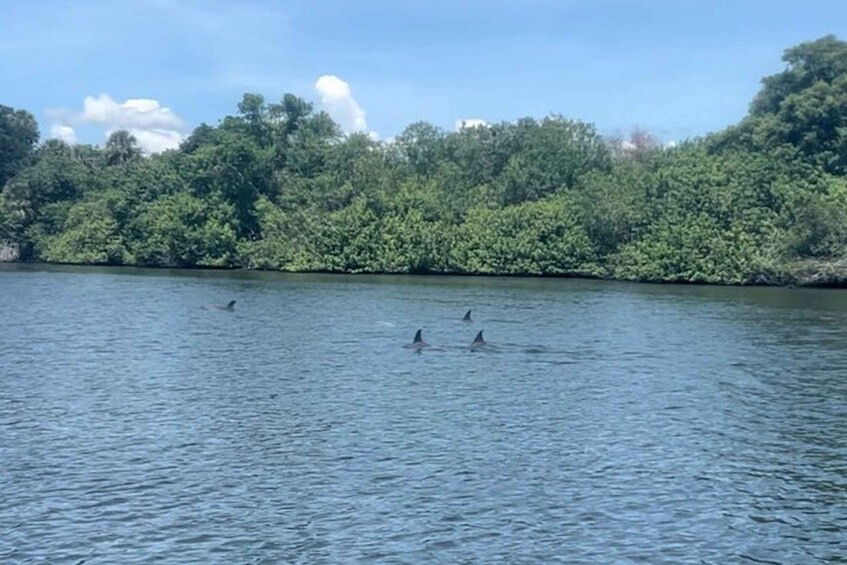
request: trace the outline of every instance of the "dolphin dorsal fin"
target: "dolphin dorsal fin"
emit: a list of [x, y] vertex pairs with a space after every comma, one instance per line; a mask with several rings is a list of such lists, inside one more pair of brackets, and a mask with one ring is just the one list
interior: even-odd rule
[[471, 321], [471, 310], [468, 310], [465, 314], [463, 318], [463, 321]]
[[413, 343], [419, 343], [423, 341], [422, 338], [421, 334], [422, 330], [420, 328], [415, 334], [413, 341]]
[[480, 330], [474, 339], [473, 343], [476, 344], [480, 344], [485, 343], [483, 336], [483, 332], [484, 331]]
[[236, 300], [232, 300], [227, 304], [227, 308], [233, 308], [236, 302]]

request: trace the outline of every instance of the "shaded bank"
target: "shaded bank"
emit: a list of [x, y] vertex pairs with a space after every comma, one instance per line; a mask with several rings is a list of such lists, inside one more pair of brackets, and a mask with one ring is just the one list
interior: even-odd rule
[[612, 283], [627, 283], [653, 285], [692, 286], [704, 285], [713, 286], [780, 287], [836, 288], [847, 288], [847, 262], [799, 262], [791, 265], [782, 273], [763, 273], [756, 280], [736, 284], [697, 282], [682, 280], [662, 281], [619, 279], [578, 273], [568, 274], [475, 273], [437, 272], [367, 271], [344, 272], [340, 271], [249, 269], [238, 267], [225, 267], [193, 266], [179, 267], [156, 265], [118, 265], [71, 263], [23, 262], [16, 260], [0, 261], [0, 272], [4, 264], [11, 269], [34, 270], [94, 269], [119, 272], [123, 270], [130, 273], [140, 269], [163, 273], [184, 272], [199, 274], [231, 273], [256, 274], [322, 275], [330, 277], [342, 276], [387, 278], [411, 276], [436, 279], [444, 278], [481, 279], [553, 279], [581, 281], [598, 281]]

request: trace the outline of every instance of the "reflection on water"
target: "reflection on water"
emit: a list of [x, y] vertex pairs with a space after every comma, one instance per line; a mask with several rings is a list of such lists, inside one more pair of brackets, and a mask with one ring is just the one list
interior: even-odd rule
[[[0, 562], [344, 562], [348, 561], [523, 562], [815, 563], [847, 561], [847, 354], [847, 293], [839, 291], [678, 287], [542, 279], [328, 276], [3, 266], [0, 271], [4, 307], [0, 359]], [[404, 348], [419, 327], [431, 346], [418, 354]], [[470, 343], [484, 329], [487, 347], [471, 353]], [[207, 307], [238, 300], [232, 312]], [[472, 307], [473, 323], [460, 319]]]

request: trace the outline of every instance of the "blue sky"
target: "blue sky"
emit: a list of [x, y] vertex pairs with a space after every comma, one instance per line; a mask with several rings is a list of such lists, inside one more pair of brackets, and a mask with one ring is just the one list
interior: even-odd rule
[[[722, 128], [742, 118], [762, 76], [782, 70], [781, 53], [787, 47], [831, 33], [847, 39], [847, 0], [643, 0], [530, 0], [408, 1], [404, 0], [318, 1], [123, 0], [35, 1], [0, 0], [0, 103], [30, 110], [40, 121], [43, 136], [55, 135], [101, 144], [108, 132], [122, 126], [137, 132], [150, 152], [173, 144], [201, 122], [213, 123], [234, 111], [243, 92], [259, 92], [272, 101], [291, 91], [329, 110], [348, 130], [364, 129], [389, 139], [413, 121], [425, 120], [449, 129], [460, 119], [506, 120], [554, 113], [595, 123], [604, 134], [624, 133], [636, 127], [649, 130], [665, 141], [679, 140]], [[319, 78], [326, 75], [321, 91], [315, 87]]]

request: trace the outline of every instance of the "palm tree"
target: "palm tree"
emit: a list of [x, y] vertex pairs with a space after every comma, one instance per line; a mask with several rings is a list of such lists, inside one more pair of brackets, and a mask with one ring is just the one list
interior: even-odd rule
[[141, 149], [138, 147], [136, 138], [126, 130], [119, 130], [112, 133], [109, 137], [106, 143], [105, 150], [106, 161], [108, 165], [118, 165], [123, 164], [138, 158], [141, 156]]

